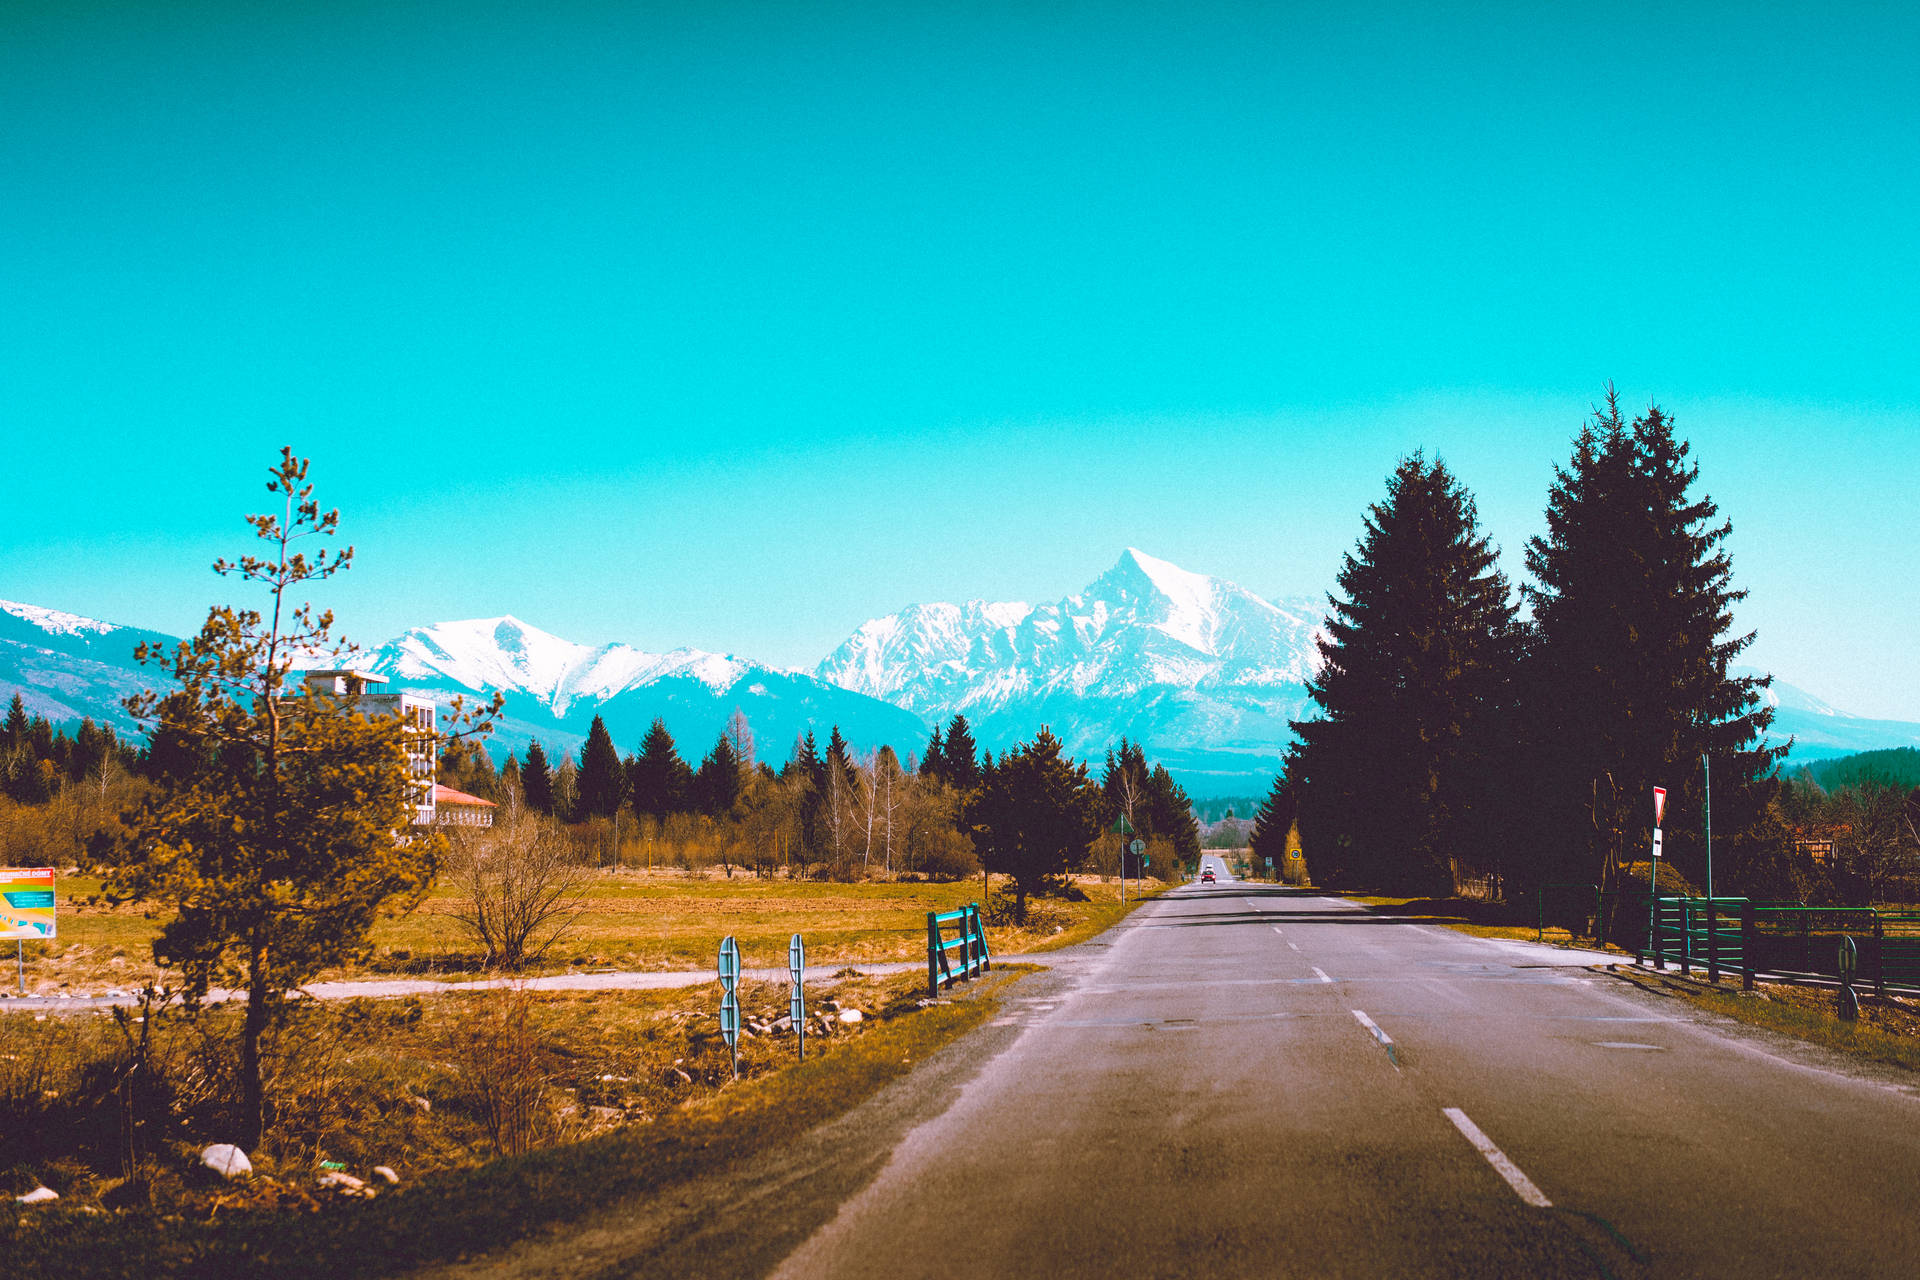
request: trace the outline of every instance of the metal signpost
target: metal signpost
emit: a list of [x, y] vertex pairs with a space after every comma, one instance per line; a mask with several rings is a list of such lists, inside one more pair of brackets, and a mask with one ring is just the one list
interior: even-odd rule
[[720, 1013], [721, 1032], [731, 1052], [733, 1076], [738, 1079], [738, 1045], [740, 1029], [740, 1010], [737, 994], [737, 987], [741, 966], [739, 950], [735, 938], [729, 934], [721, 942], [718, 960], [718, 972], [723, 991]]
[[1663, 839], [1661, 825], [1667, 791], [1661, 787], [1654, 787], [1653, 791], [1654, 805], [1654, 823], [1652, 833], [1652, 845], [1649, 893], [1649, 945], [1656, 968], [1664, 969], [1664, 955], [1658, 944], [1658, 904], [1657, 867]]
[[[1146, 848], [1145, 841], [1137, 837], [1130, 842], [1128, 849], [1137, 858], [1141, 858]], [[1124, 898], [1124, 877], [1126, 869], [1123, 865], [1123, 900]], [[1147, 864], [1143, 858], [1141, 864], [1144, 868]]]
[[790, 1018], [797, 1038], [799, 1059], [803, 1061], [806, 1032], [806, 1016], [803, 980], [805, 965], [805, 952], [802, 936], [797, 933], [792, 936], [789, 947], [790, 989]]
[[48, 941], [55, 939], [57, 931], [55, 904], [55, 870], [51, 867], [35, 868], [0, 868], [0, 939], [16, 939], [17, 975], [19, 993], [24, 996], [24, 939]]

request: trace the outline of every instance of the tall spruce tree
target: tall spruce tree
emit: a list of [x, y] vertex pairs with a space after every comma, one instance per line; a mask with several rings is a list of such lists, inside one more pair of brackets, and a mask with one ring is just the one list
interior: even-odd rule
[[944, 780], [957, 789], [964, 792], [980, 785], [982, 768], [977, 758], [977, 745], [967, 721], [963, 715], [956, 714], [949, 723], [944, 746]]
[[732, 810], [743, 789], [743, 769], [735, 753], [734, 738], [724, 731], [694, 774], [692, 785], [692, 799], [696, 810], [710, 817], [723, 817]]
[[1188, 795], [1174, 780], [1164, 766], [1156, 764], [1147, 776], [1145, 791], [1149, 816], [1149, 830], [1153, 835], [1169, 840], [1182, 865], [1197, 865], [1201, 848], [1199, 827]]
[[631, 761], [628, 768], [633, 808], [637, 813], [662, 819], [671, 814], [689, 812], [692, 771], [679, 755], [673, 738], [662, 719], [656, 718], [644, 738], [638, 756]]
[[11, 750], [25, 744], [28, 727], [28, 719], [21, 695], [16, 692], [12, 697], [4, 727], [0, 729], [0, 750]]
[[1451, 893], [1455, 860], [1478, 848], [1472, 836], [1491, 787], [1483, 727], [1509, 689], [1518, 650], [1512, 592], [1496, 565], [1497, 553], [1480, 531], [1473, 499], [1440, 460], [1414, 453], [1389, 476], [1386, 501], [1370, 507], [1356, 552], [1345, 557], [1320, 650], [1323, 666], [1308, 688], [1319, 716], [1293, 725], [1301, 740], [1289, 763], [1289, 781], [1298, 793], [1302, 840], [1332, 881], [1431, 894]]
[[597, 715], [592, 720], [587, 738], [581, 752], [577, 783], [579, 812], [582, 817], [612, 817], [618, 812], [625, 798], [626, 780], [620, 758], [601, 716]]
[[1535, 630], [1525, 673], [1522, 780], [1537, 828], [1521, 845], [1537, 852], [1524, 874], [1533, 881], [1574, 880], [1614, 886], [1625, 863], [1645, 858], [1652, 822], [1651, 789], [1668, 789], [1666, 854], [1689, 878], [1703, 876], [1702, 755], [1712, 755], [1715, 832], [1734, 837], [1755, 823], [1772, 792], [1771, 771], [1784, 750], [1767, 747], [1761, 738], [1773, 715], [1762, 699], [1771, 677], [1735, 676], [1728, 668], [1755, 637], [1734, 634], [1732, 608], [1746, 593], [1735, 589], [1725, 541], [1731, 527], [1707, 495], [1690, 495], [1700, 473], [1669, 417], [1655, 405], [1629, 426], [1611, 386], [1604, 402], [1575, 440], [1572, 457], [1550, 490], [1545, 533], [1530, 540], [1525, 561], [1535, 582], [1525, 587]]
[[540, 743], [536, 740], [530, 740], [522, 775], [526, 804], [535, 811], [550, 816], [554, 811], [554, 795], [552, 774], [548, 759]]

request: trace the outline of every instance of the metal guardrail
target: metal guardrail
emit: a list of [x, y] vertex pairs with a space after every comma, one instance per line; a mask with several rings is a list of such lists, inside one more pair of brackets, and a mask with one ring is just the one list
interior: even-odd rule
[[[991, 966], [981, 909], [976, 902], [954, 911], [943, 913], [929, 912], [927, 920], [928, 972], [929, 998], [937, 997], [940, 990], [958, 980], [969, 980], [986, 972]], [[956, 935], [949, 939], [945, 933], [950, 926]]]
[[1536, 889], [1536, 927], [1541, 937], [1549, 923], [1564, 924], [1570, 932], [1627, 948], [1662, 969], [1671, 963], [1687, 974], [1700, 967], [1716, 983], [1723, 972], [1738, 972], [1749, 990], [1757, 972], [1793, 979], [1838, 980], [1843, 937], [1854, 939], [1857, 983], [1884, 997], [1889, 988], [1920, 991], [1920, 912], [1887, 911], [1870, 907], [1811, 907], [1802, 903], [1758, 902], [1743, 898], [1702, 898], [1660, 895], [1650, 904], [1645, 889], [1604, 891], [1587, 884], [1549, 883]]

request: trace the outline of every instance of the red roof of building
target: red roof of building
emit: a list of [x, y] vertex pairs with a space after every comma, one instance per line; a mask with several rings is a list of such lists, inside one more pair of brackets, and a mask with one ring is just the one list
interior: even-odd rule
[[484, 807], [497, 807], [495, 803], [436, 783], [434, 789], [434, 802], [436, 806], [461, 805]]

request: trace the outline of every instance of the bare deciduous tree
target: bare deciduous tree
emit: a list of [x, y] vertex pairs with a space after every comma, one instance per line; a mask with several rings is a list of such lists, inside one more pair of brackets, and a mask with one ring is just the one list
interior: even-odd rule
[[455, 831], [447, 867], [447, 880], [464, 895], [453, 916], [486, 952], [488, 965], [514, 969], [539, 960], [575, 921], [585, 905], [576, 895], [584, 871], [563, 833], [549, 820], [530, 810], [504, 813], [491, 828], [460, 828]]

